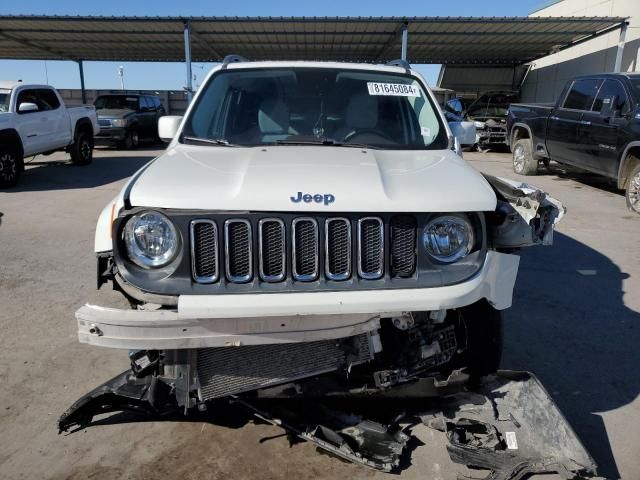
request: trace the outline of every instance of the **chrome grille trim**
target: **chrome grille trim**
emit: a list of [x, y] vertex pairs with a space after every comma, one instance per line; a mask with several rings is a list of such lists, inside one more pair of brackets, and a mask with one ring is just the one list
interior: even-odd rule
[[[341, 281], [349, 279], [351, 276], [352, 260], [352, 247], [351, 226], [351, 222], [349, 219], [342, 217], [337, 217], [333, 218], [325, 219], [325, 274], [328, 279], [336, 281]], [[347, 229], [346, 238], [347, 247], [346, 252], [346, 268], [344, 271], [336, 272], [332, 271], [331, 262], [332, 264], [332, 255], [337, 255], [336, 248], [331, 248], [330, 241], [330, 234], [331, 224], [336, 222], [341, 222], [345, 224]]]
[[[262, 281], [269, 282], [279, 282], [285, 279], [286, 271], [286, 232], [284, 222], [278, 218], [264, 218], [259, 221], [258, 227], [259, 255], [259, 274]], [[281, 251], [279, 255], [281, 258], [281, 270], [277, 275], [265, 273], [265, 258], [264, 231], [265, 225], [270, 223], [277, 223], [281, 229], [281, 241], [279, 247]], [[275, 248], [273, 246], [266, 245], [269, 250]], [[271, 255], [272, 251], [268, 251], [266, 255]]]
[[[204, 284], [215, 283], [219, 278], [219, 264], [218, 241], [218, 232], [217, 225], [214, 221], [205, 219], [198, 219], [190, 221], [190, 239], [191, 255], [192, 277], [195, 282]], [[210, 252], [207, 254], [198, 250], [196, 226], [202, 224], [207, 224], [212, 226], [213, 230], [212, 240], [213, 244], [213, 254]], [[206, 261], [213, 262], [213, 267], [215, 271], [212, 275], [199, 275], [202, 269], [199, 261]], [[202, 258], [205, 256], [209, 257], [206, 259]]]
[[[315, 218], [309, 217], [300, 217], [294, 219], [291, 224], [292, 252], [292, 274], [294, 279], [303, 282], [316, 280], [318, 278], [319, 270], [319, 255], [318, 224]], [[313, 229], [313, 237], [315, 244], [312, 248], [313, 250], [313, 255], [314, 267], [312, 273], [298, 273], [298, 255], [300, 254], [298, 246], [298, 242], [296, 236], [298, 225], [304, 222], [312, 223]]]
[[[230, 282], [237, 283], [245, 283], [250, 281], [253, 276], [253, 263], [252, 240], [252, 232], [251, 223], [245, 219], [227, 219], [224, 224], [225, 244], [225, 257], [226, 277]], [[230, 245], [230, 226], [236, 223], [246, 224], [247, 230], [247, 245], [248, 253], [246, 274], [238, 275], [232, 275], [231, 268], [231, 248], [236, 249], [239, 245]]]
[[[358, 232], [357, 236], [358, 246], [358, 273], [361, 278], [368, 280], [380, 279], [383, 275], [384, 271], [384, 224], [381, 218], [368, 216], [370, 217], [363, 217], [358, 220]], [[377, 252], [377, 268], [370, 270], [371, 271], [363, 269], [363, 262], [368, 261], [369, 260], [367, 251], [363, 252], [363, 248], [370, 248], [368, 244], [363, 244], [363, 225], [366, 222], [376, 222], [378, 225], [380, 247]]]

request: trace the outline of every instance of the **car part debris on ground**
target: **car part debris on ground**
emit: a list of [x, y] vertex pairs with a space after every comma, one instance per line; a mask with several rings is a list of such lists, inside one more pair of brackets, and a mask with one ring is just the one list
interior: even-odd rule
[[[314, 397], [319, 388], [332, 388], [332, 379], [320, 377], [284, 385], [272, 391], [235, 395], [210, 405], [215, 412], [202, 409], [191, 413], [192, 420], [216, 422], [216, 417], [229, 417], [224, 412], [239, 406], [257, 419], [283, 428], [290, 437], [290, 441], [304, 440], [333, 455], [360, 465], [387, 472], [400, 471], [409, 461], [412, 432], [420, 424], [446, 435], [448, 453], [453, 462], [485, 471], [487, 480], [520, 480], [532, 474], [557, 473], [564, 479], [596, 478], [596, 465], [548, 394], [534, 375], [526, 372], [502, 371], [475, 380], [458, 370], [447, 381], [426, 383], [404, 393], [394, 392], [364, 393], [355, 400], [353, 396]], [[175, 398], [176, 390], [151, 371], [141, 376], [135, 367], [94, 390], [77, 401], [59, 420], [59, 431], [75, 431], [90, 426], [95, 416], [117, 411], [128, 411], [157, 420], [178, 418], [181, 414]]]

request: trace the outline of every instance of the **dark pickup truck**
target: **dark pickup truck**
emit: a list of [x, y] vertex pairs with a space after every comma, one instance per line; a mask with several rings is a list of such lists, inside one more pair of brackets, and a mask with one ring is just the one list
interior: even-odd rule
[[616, 181], [618, 188], [626, 190], [627, 205], [633, 211], [640, 214], [640, 74], [621, 73], [581, 76], [569, 81], [555, 104], [511, 104], [507, 120], [508, 139], [513, 155], [513, 168], [516, 173], [524, 175], [535, 175], [540, 161], [548, 165], [550, 160], [579, 168], [608, 177]]

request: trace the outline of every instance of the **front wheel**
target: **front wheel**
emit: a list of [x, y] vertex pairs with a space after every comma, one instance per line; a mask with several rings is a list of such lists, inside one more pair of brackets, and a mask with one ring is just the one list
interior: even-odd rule
[[140, 139], [138, 133], [136, 129], [130, 129], [121, 147], [127, 150], [134, 150], [138, 148]]
[[531, 175], [536, 175], [538, 167], [538, 161], [533, 158], [532, 147], [532, 143], [530, 139], [527, 138], [516, 141], [512, 149], [513, 157], [513, 168], [515, 173], [528, 176]]
[[629, 183], [626, 190], [626, 203], [628, 208], [636, 214], [640, 214], [640, 162], [632, 171], [630, 178]]
[[22, 168], [21, 167], [21, 159], [16, 150], [8, 146], [0, 146], [0, 187], [13, 187], [17, 185]]
[[76, 134], [75, 141], [71, 147], [70, 152], [72, 163], [76, 165], [87, 165], [92, 162], [93, 154], [93, 148], [94, 148], [92, 136], [87, 131], [81, 131]]

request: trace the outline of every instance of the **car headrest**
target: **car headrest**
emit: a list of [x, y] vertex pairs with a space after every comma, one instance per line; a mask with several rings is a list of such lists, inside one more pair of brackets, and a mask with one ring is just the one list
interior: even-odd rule
[[374, 128], [378, 122], [378, 104], [376, 98], [368, 94], [362, 93], [358, 93], [350, 98], [347, 106], [345, 118], [348, 127], [361, 129]]
[[258, 113], [258, 123], [260, 131], [265, 134], [277, 134], [288, 133], [289, 128], [290, 116], [289, 110], [285, 103], [281, 100], [272, 98], [268, 98], [261, 102]]

